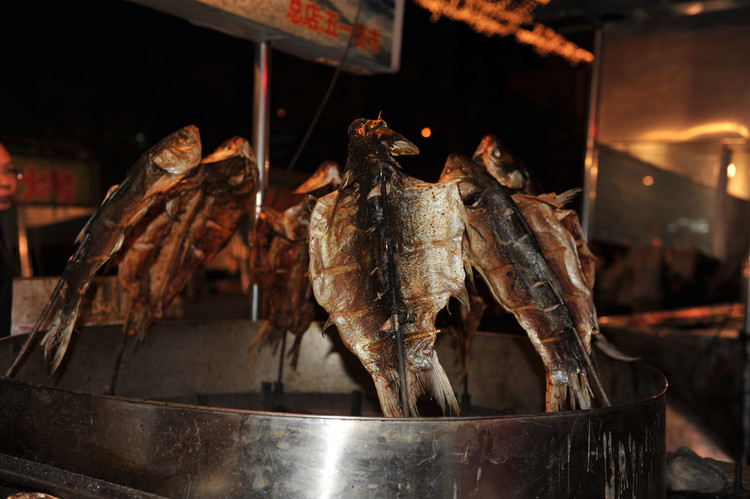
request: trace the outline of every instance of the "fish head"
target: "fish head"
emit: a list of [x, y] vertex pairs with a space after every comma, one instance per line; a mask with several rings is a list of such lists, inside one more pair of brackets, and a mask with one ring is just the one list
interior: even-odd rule
[[201, 165], [212, 164], [225, 164], [233, 158], [242, 161], [244, 168], [228, 178], [229, 185], [234, 186], [238, 185], [250, 177], [257, 181], [259, 175], [256, 158], [249, 142], [244, 137], [236, 136], [225, 141], [213, 152], [201, 161]]
[[521, 161], [517, 158], [493, 135], [487, 135], [482, 139], [473, 156], [473, 159], [483, 164], [490, 175], [502, 185], [507, 188], [515, 190], [524, 190], [529, 182], [529, 175], [528, 171]]
[[484, 170], [483, 166], [463, 154], [453, 153], [448, 156], [446, 163], [439, 179], [439, 183], [448, 182], [456, 182], [458, 187], [460, 197], [464, 205], [469, 208], [478, 206], [485, 191], [483, 184], [487, 182], [487, 174]]
[[361, 119], [357, 119], [349, 126], [349, 140], [350, 144], [354, 144], [363, 145], [376, 154], [381, 153], [386, 153], [392, 156], [413, 156], [419, 154], [419, 149], [413, 143], [397, 132], [389, 128], [384, 120], [380, 119], [373, 120]]
[[324, 161], [317, 169], [309, 179], [295, 189], [294, 194], [304, 194], [313, 192], [324, 187], [329, 186], [334, 190], [341, 186], [342, 182], [342, 177], [340, 168], [338, 163], [334, 161]]
[[202, 150], [199, 132], [197, 127], [193, 125], [188, 125], [166, 137], [162, 141], [152, 148], [150, 159], [158, 168], [171, 174], [181, 176], [186, 174], [198, 165], [201, 159]]

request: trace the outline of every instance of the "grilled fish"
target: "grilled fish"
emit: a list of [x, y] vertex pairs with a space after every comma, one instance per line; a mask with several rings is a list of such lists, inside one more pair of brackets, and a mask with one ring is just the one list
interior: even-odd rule
[[118, 267], [118, 275], [123, 288], [128, 294], [128, 306], [124, 332], [130, 335], [137, 334], [142, 341], [153, 322], [161, 317], [168, 306], [181, 291], [193, 273], [211, 260], [230, 240], [243, 216], [253, 213], [254, 204], [253, 195], [257, 188], [258, 170], [254, 155], [247, 140], [239, 136], [226, 141], [215, 151], [200, 162], [200, 166], [170, 192], [169, 199], [134, 231], [135, 235], [128, 243]]
[[316, 299], [326, 310], [348, 348], [356, 355], [373, 378], [383, 413], [388, 417], [417, 415], [417, 397], [430, 392], [444, 411], [446, 403], [458, 413], [458, 405], [451, 386], [434, 350], [436, 314], [448, 303], [451, 295], [466, 301], [464, 264], [460, 250], [465, 220], [456, 182], [430, 184], [405, 175], [394, 156], [418, 154], [418, 149], [411, 142], [389, 128], [383, 120], [357, 119], [350, 125], [347, 164], [342, 186], [337, 191], [319, 199], [312, 213], [309, 230], [310, 275]]
[[[492, 177], [509, 190], [512, 195], [523, 194], [534, 196], [540, 196], [539, 201], [547, 204], [554, 209], [555, 216], [566, 230], [573, 236], [581, 266], [589, 288], [593, 289], [594, 284], [596, 259], [586, 243], [577, 213], [573, 210], [565, 209], [566, 203], [578, 193], [581, 189], [572, 189], [558, 195], [554, 194], [542, 194], [540, 185], [526, 165], [510, 151], [493, 135], [487, 135], [481, 140], [471, 159], [484, 165]], [[525, 204], [533, 203], [532, 198], [526, 198]], [[536, 227], [530, 223], [531, 231], [537, 231]]]
[[77, 249], [62, 271], [60, 293], [62, 301], [42, 342], [51, 373], [58, 368], [67, 349], [83, 298], [94, 275], [120, 248], [128, 233], [164, 195], [178, 183], [198, 165], [201, 157], [201, 147], [198, 129], [194, 126], [187, 126], [165, 138], [142, 155], [130, 169], [122, 183], [112, 188], [101, 206], [88, 221], [76, 240]]
[[254, 282], [259, 286], [268, 315], [265, 324], [250, 346], [251, 348], [263, 341], [272, 345], [275, 352], [287, 330], [295, 335], [295, 341], [290, 352], [292, 366], [296, 368], [302, 336], [314, 319], [315, 309], [308, 275], [309, 257], [307, 246], [307, 228], [314, 202], [313, 198], [308, 198], [280, 213], [266, 206], [262, 209], [256, 222], [251, 255], [251, 267]]
[[[563, 289], [565, 299], [575, 320], [581, 338], [589, 350], [592, 333], [598, 347], [609, 356], [624, 361], [631, 361], [636, 359], [624, 354], [611, 344], [599, 332], [597, 316], [592, 294], [595, 281], [596, 258], [586, 243], [577, 213], [563, 206], [581, 190], [572, 189], [561, 194], [539, 194], [539, 185], [535, 182], [525, 165], [508, 151], [492, 134], [484, 137], [475, 151], [473, 159], [483, 164], [491, 175], [512, 193], [513, 200], [522, 210], [523, 215], [542, 248]], [[515, 176], [506, 173], [515, 171], [521, 171]], [[509, 178], [521, 179], [514, 183]]]
[[[585, 350], [579, 339], [576, 326], [565, 303], [560, 283], [544, 257], [543, 252], [523, 217], [504, 187], [497, 182], [483, 166], [464, 155], [451, 154], [440, 177], [440, 181], [458, 181], [460, 194], [467, 211], [467, 236], [464, 242], [464, 251], [472, 266], [487, 284], [495, 300], [514, 316], [527, 333], [544, 364], [547, 377], [546, 406], [548, 411], [562, 411], [570, 394], [570, 405], [586, 409], [591, 407], [591, 391], [586, 369], [591, 370]], [[604, 403], [608, 404], [603, 390], [598, 390]]]
[[[275, 352], [288, 330], [295, 336], [295, 341], [289, 353], [292, 367], [297, 367], [302, 337], [315, 317], [315, 304], [308, 274], [309, 258], [307, 243], [310, 216], [316, 199], [309, 196], [281, 213], [269, 207], [264, 207], [258, 216], [253, 237], [251, 264], [253, 279], [258, 284], [268, 316], [264, 326], [251, 344], [251, 348], [261, 342], [269, 343]], [[341, 175], [338, 163], [331, 161], [324, 161], [313, 175], [295, 190], [294, 194], [307, 194], [324, 190], [331, 192], [341, 185]]]

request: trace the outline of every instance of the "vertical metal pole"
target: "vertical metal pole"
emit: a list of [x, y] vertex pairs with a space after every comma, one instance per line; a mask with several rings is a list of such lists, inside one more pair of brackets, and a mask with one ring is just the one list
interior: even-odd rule
[[732, 162], [732, 149], [728, 146], [723, 144], [720, 156], [716, 188], [715, 193], [713, 222], [711, 230], [713, 237], [712, 244], [715, 257], [721, 260], [725, 259], [726, 253], [727, 216], [729, 197], [727, 192], [729, 179], [728, 174], [728, 167]]
[[743, 347], [743, 357], [741, 385], [742, 389], [741, 394], [741, 449], [740, 464], [750, 464], [750, 252], [748, 256], [744, 263], [743, 276], [745, 280], [744, 298], [745, 300], [745, 317], [744, 326], [741, 343]]
[[[256, 157], [259, 169], [259, 187], [256, 198], [256, 219], [264, 203], [268, 186], [268, 178], [269, 164], [268, 159], [270, 116], [269, 108], [270, 104], [270, 42], [265, 41], [256, 45], [254, 55], [254, 88], [253, 111], [253, 133], [252, 144]], [[260, 320], [262, 313], [262, 303], [260, 294], [257, 284], [253, 284], [251, 296], [251, 320]]]
[[593, 220], [598, 172], [598, 156], [596, 148], [600, 78], [602, 50], [602, 25], [597, 25], [594, 31], [594, 60], [592, 64], [588, 109], [588, 120], [586, 142], [586, 150], [584, 164], [584, 179], [581, 220], [584, 237], [588, 240], [591, 238], [593, 229]]

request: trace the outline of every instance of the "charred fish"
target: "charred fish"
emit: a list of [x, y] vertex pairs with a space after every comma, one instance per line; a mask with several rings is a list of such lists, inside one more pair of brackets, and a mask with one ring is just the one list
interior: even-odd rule
[[[440, 181], [458, 181], [460, 194], [467, 213], [467, 236], [464, 242], [465, 253], [472, 266], [487, 284], [495, 300], [514, 316], [527, 333], [544, 364], [547, 376], [546, 406], [548, 411], [561, 410], [571, 394], [571, 406], [591, 408], [591, 391], [586, 369], [592, 370], [584, 347], [578, 336], [578, 331], [564, 300], [562, 287], [546, 260], [542, 250], [517, 207], [503, 186], [493, 178], [484, 166], [463, 155], [451, 154], [441, 175]], [[608, 405], [604, 391], [597, 385], [597, 395]]]
[[417, 415], [417, 397], [430, 392], [444, 411], [446, 403], [458, 413], [458, 405], [450, 383], [437, 357], [434, 346], [436, 336], [435, 317], [453, 295], [466, 301], [461, 243], [464, 229], [463, 209], [455, 182], [429, 184], [403, 174], [395, 156], [418, 154], [417, 146], [389, 128], [383, 120], [358, 119], [350, 125], [347, 164], [342, 186], [339, 190], [320, 199], [313, 210], [309, 229], [310, 275], [316, 299], [327, 311], [347, 347], [358, 357], [373, 379], [384, 415], [388, 417]]
[[[62, 301], [42, 342], [51, 373], [58, 368], [67, 349], [79, 311], [82, 300], [94, 275], [121, 247], [127, 234], [164, 195], [198, 165], [201, 157], [201, 147], [198, 129], [194, 126], [187, 126], [163, 139], [143, 154], [129, 170], [123, 182], [111, 189], [101, 206], [88, 221], [76, 240], [77, 249], [64, 268], [57, 288], [36, 327], [41, 328], [44, 318], [60, 293]], [[33, 339], [36, 332], [32, 332], [29, 339]], [[25, 354], [22, 350], [18, 360]]]
[[118, 277], [129, 298], [124, 331], [128, 335], [137, 334], [142, 341], [153, 322], [161, 317], [168, 306], [181, 291], [194, 272], [205, 265], [229, 242], [243, 216], [254, 212], [253, 195], [257, 188], [258, 172], [256, 160], [248, 141], [241, 137], [233, 137], [222, 144], [210, 155], [204, 158], [196, 169], [169, 193], [168, 198], [150, 218], [145, 219], [128, 245], [118, 266]]

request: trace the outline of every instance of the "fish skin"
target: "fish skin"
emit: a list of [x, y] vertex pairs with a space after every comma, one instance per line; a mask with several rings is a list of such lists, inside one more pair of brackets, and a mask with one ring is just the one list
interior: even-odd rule
[[111, 189], [101, 206], [88, 221], [76, 240], [77, 249], [64, 268], [61, 278], [64, 284], [60, 292], [62, 302], [53, 318], [49, 329], [41, 341], [51, 374], [57, 370], [65, 354], [76, 322], [82, 300], [94, 275], [121, 247], [128, 232], [145, 216], [149, 209], [198, 165], [201, 157], [201, 144], [197, 127], [189, 125], [166, 137], [143, 154], [128, 171], [123, 182]]
[[247, 140], [241, 137], [233, 137], [222, 144], [211, 154], [203, 159], [195, 170], [169, 193], [168, 199], [156, 208], [150, 217], [142, 222], [129, 239], [118, 267], [119, 280], [128, 297], [126, 319], [122, 330], [129, 335], [137, 334], [140, 340], [144, 339], [151, 324], [159, 319], [196, 270], [205, 265], [229, 242], [243, 216], [254, 212], [254, 193], [257, 188], [258, 172], [256, 160]]
[[576, 325], [577, 330], [586, 348], [590, 352], [592, 335], [599, 333], [597, 314], [593, 299], [593, 279], [592, 272], [586, 273], [583, 268], [579, 248], [573, 234], [559, 219], [560, 211], [568, 212], [572, 210], [561, 210], [553, 195], [531, 196], [517, 194], [512, 197], [539, 244], [550, 267], [560, 283], [564, 300]]
[[572, 318], [564, 302], [562, 288], [525, 220], [504, 187], [497, 182], [482, 165], [463, 155], [451, 153], [439, 181], [459, 181], [459, 190], [467, 212], [467, 236], [464, 242], [464, 250], [472, 266], [487, 284], [495, 300], [514, 316], [527, 333], [544, 364], [547, 377], [546, 406], [548, 411], [562, 410], [570, 394], [570, 405], [586, 409], [591, 407], [591, 393], [583, 360], [574, 335], [578, 334]]
[[312, 298], [312, 288], [307, 274], [309, 266], [309, 255], [307, 245], [308, 226], [315, 199], [308, 197], [299, 203], [280, 213], [269, 207], [262, 208], [255, 225], [251, 257], [251, 266], [253, 279], [258, 285], [269, 313], [266, 321], [258, 335], [251, 344], [251, 348], [262, 342], [270, 344], [275, 352], [288, 330], [296, 337], [289, 354], [292, 367], [296, 368], [298, 362], [302, 336], [307, 331], [315, 316], [315, 304]]
[[[384, 415], [389, 418], [416, 414], [417, 397], [430, 392], [444, 411], [446, 403], [458, 414], [458, 404], [449, 381], [437, 357], [434, 346], [436, 336], [435, 317], [452, 296], [466, 300], [464, 265], [461, 248], [464, 226], [463, 210], [455, 183], [429, 184], [403, 174], [393, 155], [415, 155], [419, 150], [404, 137], [388, 128], [383, 120], [354, 120], [350, 127], [347, 166], [344, 183], [340, 189], [319, 199], [312, 213], [309, 230], [310, 275], [316, 300], [329, 312], [331, 322], [336, 324], [343, 342], [360, 360], [373, 379]], [[402, 376], [399, 365], [398, 335], [402, 335], [406, 369]], [[409, 393], [403, 398], [402, 382]]]
[[[596, 258], [587, 243], [576, 211], [563, 208], [567, 202], [579, 193], [581, 189], [572, 189], [559, 194], [550, 193], [540, 194], [541, 188], [524, 164], [516, 157], [493, 135], [487, 135], [481, 141], [472, 159], [483, 164], [494, 178], [509, 190], [518, 205], [524, 204], [524, 217], [546, 253], [555, 252], [549, 260], [553, 269], [564, 289], [565, 297], [586, 348], [590, 350], [592, 335], [600, 349], [609, 356], [618, 360], [631, 361], [636, 359], [619, 352], [600, 332], [592, 294], [595, 282]], [[514, 184], [508, 180], [508, 173], [518, 169], [524, 181], [519, 184]], [[558, 222], [553, 219], [545, 205], [551, 207]], [[558, 252], [561, 247], [567, 248], [564, 252]], [[563, 231], [570, 233], [572, 241]], [[573, 258], [574, 253], [578, 261]]]

